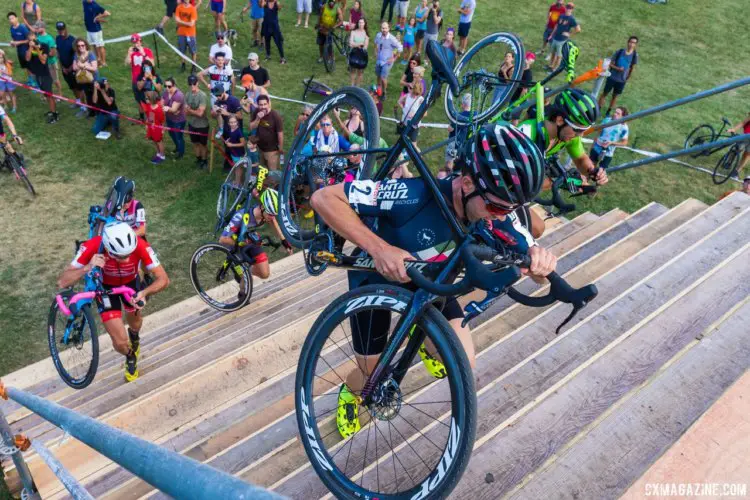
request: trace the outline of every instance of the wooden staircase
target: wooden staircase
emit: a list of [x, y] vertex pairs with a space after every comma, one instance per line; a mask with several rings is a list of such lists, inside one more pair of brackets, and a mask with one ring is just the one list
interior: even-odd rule
[[[601, 216], [586, 213], [570, 221], [551, 220], [540, 243], [559, 256], [558, 271], [575, 286], [596, 282], [600, 295], [556, 336], [553, 331], [570, 310], [565, 304], [534, 310], [502, 298], [472, 324], [477, 353], [475, 375], [478, 405], [476, 448], [453, 498], [613, 498], [621, 495], [750, 367], [750, 197], [737, 193], [710, 207], [691, 199], [670, 210], [654, 202], [631, 215], [616, 209]], [[49, 361], [11, 375], [5, 381], [176, 451], [293, 498], [321, 498], [328, 493], [310, 465], [297, 435], [293, 396], [294, 377], [300, 346], [320, 310], [346, 289], [343, 271], [330, 270], [315, 279], [305, 274], [299, 254], [272, 265], [272, 278], [256, 286], [252, 302], [239, 312], [221, 315], [194, 298], [154, 316], [143, 337], [139, 381], [124, 384], [120, 356], [104, 345], [97, 379], [84, 391], [74, 391], [60, 383]], [[96, 498], [130, 499], [162, 497], [152, 487], [24, 409], [2, 403], [14, 429], [51, 446], [54, 453]], [[66, 491], [37, 456], [28, 455], [29, 465], [44, 498], [66, 498]], [[544, 288], [525, 278], [517, 287], [525, 293], [544, 293]], [[426, 444], [415, 433], [413, 447]]]

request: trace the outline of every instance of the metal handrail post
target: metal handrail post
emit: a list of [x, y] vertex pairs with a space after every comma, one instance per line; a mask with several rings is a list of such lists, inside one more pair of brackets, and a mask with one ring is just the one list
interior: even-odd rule
[[273, 500], [284, 498], [276, 494], [245, 482], [233, 476], [192, 459], [181, 455], [66, 408], [19, 389], [8, 387], [5, 391], [7, 396], [60, 428], [80, 441], [92, 448], [158, 489], [175, 498], [186, 499], [214, 499], [219, 498]]
[[29, 469], [23, 457], [21, 450], [16, 447], [14, 436], [1, 408], [0, 411], [0, 436], [5, 447], [10, 450], [15, 450], [11, 455], [15, 466], [25, 490], [29, 496], [29, 498], [40, 499], [37, 488], [34, 482]]
[[31, 441], [31, 446], [34, 450], [41, 458], [60, 481], [74, 500], [94, 500], [94, 498], [70, 473], [54, 456], [44, 445], [37, 441]]

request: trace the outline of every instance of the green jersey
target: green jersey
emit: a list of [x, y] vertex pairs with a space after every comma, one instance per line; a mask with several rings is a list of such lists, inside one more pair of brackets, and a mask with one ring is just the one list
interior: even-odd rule
[[[37, 39], [40, 44], [47, 46], [50, 53], [54, 49], [56, 49], [56, 44], [55, 40], [51, 35], [47, 33], [48, 34], [37, 36]], [[51, 54], [48, 58], [48, 64], [52, 65], [56, 64], [58, 60], [56, 56], [51, 56]]]

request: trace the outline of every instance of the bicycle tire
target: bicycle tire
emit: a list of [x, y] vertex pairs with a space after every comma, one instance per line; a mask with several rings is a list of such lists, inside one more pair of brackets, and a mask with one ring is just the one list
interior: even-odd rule
[[[217, 207], [216, 211], [217, 221], [215, 227], [215, 233], [217, 233], [227, 224], [232, 213], [237, 210], [239, 205], [243, 204], [244, 198], [249, 194], [250, 190], [247, 184], [249, 175], [249, 170], [247, 161], [238, 161], [232, 168], [227, 175], [224, 182], [221, 186], [217, 200]], [[236, 183], [237, 170], [246, 169], [242, 182], [239, 184]]]
[[342, 36], [335, 36], [334, 39], [335, 45], [338, 50], [339, 54], [343, 57], [348, 59], [349, 50], [349, 46], [346, 39], [345, 34], [340, 35]]
[[[715, 129], [709, 124], [702, 124], [691, 131], [686, 138], [684, 145], [685, 149], [704, 144], [708, 142], [714, 142], [716, 135]], [[703, 155], [710, 154], [708, 150], [690, 155], [694, 158], [696, 158]]]
[[11, 168], [18, 177], [24, 184], [27, 190], [34, 196], [38, 195], [37, 194], [33, 185], [27, 175], [25, 168], [21, 162], [13, 155], [8, 155], [7, 157]]
[[736, 173], [737, 163], [739, 160], [739, 149], [736, 144], [731, 146], [727, 152], [720, 158], [715, 167], [712, 174], [712, 179], [715, 185], [719, 185], [723, 184]]
[[[337, 463], [336, 456], [329, 453], [325, 445], [341, 438], [336, 434], [322, 438], [314, 412], [317, 404], [322, 409], [335, 404], [330, 400], [315, 394], [315, 387], [324, 391], [325, 383], [335, 388], [338, 383], [330, 381], [331, 373], [339, 375], [337, 362], [344, 365], [353, 363], [341, 341], [334, 340], [330, 350], [326, 348], [326, 340], [338, 331], [337, 326], [356, 314], [377, 310], [398, 314], [403, 313], [413, 294], [403, 288], [387, 285], [369, 285], [351, 291], [335, 299], [318, 317], [306, 339], [301, 352], [295, 382], [295, 406], [300, 438], [310, 461], [321, 480], [336, 498], [379, 498], [384, 499], [407, 498], [446, 498], [458, 482], [470, 458], [476, 431], [476, 397], [473, 386], [473, 376], [465, 352], [447, 320], [431, 304], [417, 323], [434, 344], [447, 370], [447, 376], [440, 381], [433, 379], [429, 388], [425, 388], [420, 401], [414, 395], [395, 411], [407, 423], [410, 409], [420, 405], [420, 413], [427, 414], [429, 406], [437, 403], [424, 403], [424, 394], [446, 397], [435, 393], [442, 389], [450, 395], [451, 400], [438, 402], [448, 407], [451, 414], [444, 450], [422, 434], [422, 438], [430, 440], [437, 450], [431, 449], [429, 460], [438, 459], [431, 469], [420, 456], [428, 472], [424, 478], [412, 479], [415, 484], [404, 491], [386, 492], [372, 490], [370, 485], [375, 482], [373, 476], [350, 480], [347, 473], [349, 458], [343, 472]], [[379, 405], [374, 405], [372, 419], [359, 431], [341, 444], [340, 450], [348, 445], [350, 455], [356, 439], [364, 441], [366, 431], [368, 442], [372, 427], [378, 436], [378, 422], [384, 421], [377, 413]], [[353, 460], [365, 467], [375, 465], [377, 480], [377, 489], [386, 473], [377, 470], [381, 459], [372, 458], [367, 464], [367, 448], [365, 444], [364, 460]], [[394, 470], [393, 482], [397, 488], [403, 485], [395, 470], [396, 458], [391, 458]], [[442, 406], [434, 413], [441, 416], [433, 420], [445, 420], [445, 410]], [[407, 374], [416, 374], [421, 367], [412, 365]], [[328, 357], [322, 365], [317, 364], [321, 353]], [[338, 356], [338, 361], [333, 360], [337, 352], [344, 352], [348, 357]], [[371, 408], [360, 406], [360, 413], [369, 412]], [[408, 433], [419, 432], [422, 423]], [[401, 393], [402, 387], [398, 387], [399, 394], [406, 396], [414, 392]], [[403, 455], [397, 461], [403, 467]], [[361, 469], [356, 465], [355, 476]], [[390, 466], [383, 460], [385, 470]], [[396, 453], [391, 445], [391, 456]], [[375, 457], [379, 455], [375, 444]], [[401, 434], [403, 440], [410, 438]], [[419, 355], [413, 361], [419, 362]], [[418, 415], [412, 410], [411, 416]]]
[[[297, 190], [309, 190], [309, 186], [305, 189], [305, 165], [315, 157], [303, 153], [312, 133], [321, 117], [336, 108], [344, 109], [355, 106], [360, 112], [365, 129], [363, 149], [377, 147], [380, 140], [380, 124], [377, 110], [372, 99], [365, 90], [355, 87], [342, 87], [324, 99], [315, 109], [309, 118], [302, 124], [289, 149], [279, 188], [279, 211], [277, 220], [286, 240], [295, 247], [302, 248], [312, 240], [313, 233], [304, 229], [305, 222], [300, 220], [300, 213], [304, 204], [298, 199]], [[371, 177], [376, 158], [374, 153], [363, 154], [362, 165], [358, 173], [358, 179], [363, 180]]]
[[[488, 35], [471, 47], [455, 66], [454, 71], [460, 85], [459, 96], [455, 96], [450, 92], [445, 92], [444, 105], [446, 114], [453, 124], [482, 123], [494, 116], [502, 106], [508, 102], [515, 92], [522, 74], [525, 58], [525, 52], [523, 44], [518, 36], [512, 33], [504, 32], [499, 32]], [[478, 112], [473, 112], [478, 100], [478, 95], [472, 95], [472, 116], [467, 117], [462, 115], [458, 99], [465, 90], [471, 88], [471, 84], [467, 79], [468, 75], [480, 72], [470, 71], [469, 68], [473, 59], [481, 63], [479, 54], [481, 50], [491, 46], [496, 43], [504, 43], [514, 54], [516, 63], [511, 76], [511, 83], [507, 84], [500, 90], [494, 89], [491, 104]], [[487, 82], [481, 92], [485, 94], [489, 91]], [[487, 71], [488, 78], [494, 74]], [[493, 64], [496, 62], [496, 58], [492, 58]], [[484, 52], [490, 52], [489, 48]]]
[[[73, 340], [74, 344], [65, 351], [61, 351], [58, 345], [58, 340], [62, 342], [65, 329], [60, 332], [58, 326], [57, 319], [65, 319], [65, 325], [69, 321], [68, 317], [62, 314], [59, 310], [56, 300], [53, 300], [48, 317], [48, 323], [47, 327], [49, 348], [53, 363], [58, 373], [64, 382], [73, 389], [82, 389], [88, 386], [93, 380], [98, 369], [99, 351], [97, 328], [90, 304], [84, 305], [74, 317], [73, 322], [81, 321], [79, 336]], [[63, 358], [71, 358], [64, 353], [70, 352], [74, 355], [73, 350], [82, 351], [87, 342], [91, 345], [90, 359], [84, 354], [79, 357], [80, 361], [67, 364]], [[74, 375], [70, 372], [76, 367], [84, 367], [80, 375]], [[87, 328], [90, 340], [86, 338], [84, 332]], [[71, 296], [73, 292], [68, 292], [63, 295]], [[86, 366], [87, 358], [90, 360]]]
[[[219, 243], [208, 243], [195, 250], [190, 261], [190, 275], [191, 283], [201, 299], [212, 308], [222, 312], [230, 312], [238, 310], [246, 305], [251, 299], [253, 288], [252, 272], [249, 265], [234, 258], [231, 251]], [[199, 272], [199, 266], [209, 252], [217, 253], [218, 262], [208, 262]], [[221, 265], [228, 262], [229, 272], [226, 267], [222, 272]], [[231, 286], [233, 281], [237, 283], [237, 287]], [[207, 274], [204, 276], [202, 271], [204, 267]], [[238, 273], [238, 265], [242, 272]]]
[[327, 95], [333, 92], [333, 89], [327, 85], [317, 80], [308, 78], [303, 80], [303, 84], [308, 90], [320, 95]]
[[326, 39], [324, 46], [323, 55], [323, 59], [325, 68], [328, 73], [332, 73], [335, 69], [335, 53], [333, 45], [333, 38], [330, 34]]

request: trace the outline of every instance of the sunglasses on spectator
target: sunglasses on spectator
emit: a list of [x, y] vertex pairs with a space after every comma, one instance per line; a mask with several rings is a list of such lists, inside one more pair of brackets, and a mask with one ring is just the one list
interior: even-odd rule
[[170, 84], [168, 84], [164, 86], [168, 89], [170, 89], [174, 87], [174, 86]]
[[328, 126], [332, 126], [332, 123], [330, 122], [321, 122], [321, 126], [327, 127]]

